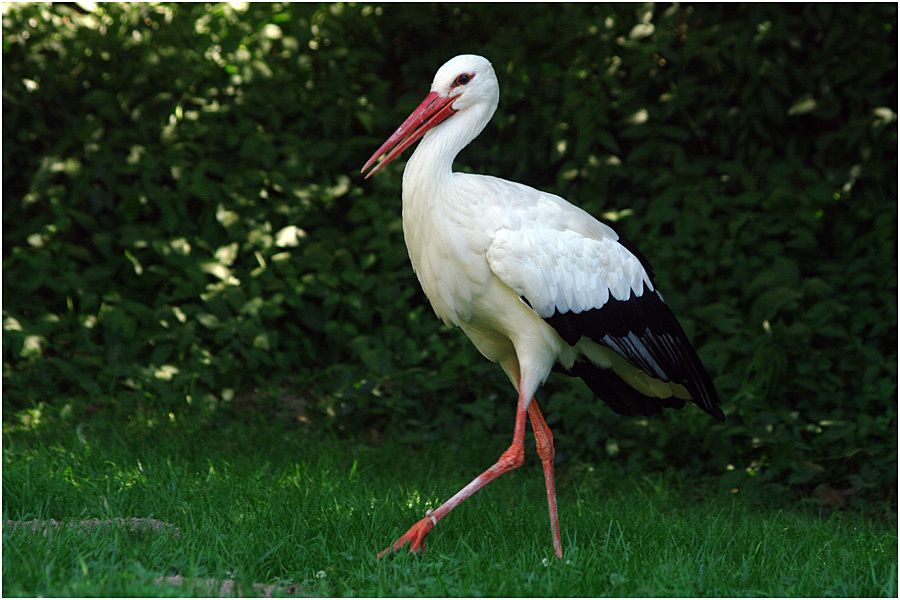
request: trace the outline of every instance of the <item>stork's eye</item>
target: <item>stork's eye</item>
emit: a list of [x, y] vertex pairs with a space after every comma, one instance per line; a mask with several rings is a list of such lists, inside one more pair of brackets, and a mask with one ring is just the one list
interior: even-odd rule
[[457, 76], [452, 85], [452, 87], [456, 87], [461, 85], [465, 85], [470, 82], [473, 77], [474, 79], [474, 74], [463, 73]]

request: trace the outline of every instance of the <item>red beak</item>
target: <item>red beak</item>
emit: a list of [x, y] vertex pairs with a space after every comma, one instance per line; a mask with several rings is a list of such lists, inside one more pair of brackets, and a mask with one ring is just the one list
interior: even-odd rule
[[443, 97], [435, 92], [431, 92], [398, 128], [369, 159], [363, 167], [361, 173], [365, 172], [376, 160], [387, 152], [387, 154], [364, 178], [369, 178], [397, 157], [406, 149], [420, 139], [427, 131], [445, 120], [456, 111], [452, 108], [452, 104], [456, 97]]

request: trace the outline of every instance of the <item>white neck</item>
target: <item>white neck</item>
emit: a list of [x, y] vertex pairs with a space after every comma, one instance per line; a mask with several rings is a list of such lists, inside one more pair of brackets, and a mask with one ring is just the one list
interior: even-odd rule
[[403, 177], [403, 200], [423, 200], [436, 198], [436, 190], [447, 184], [452, 176], [452, 163], [459, 152], [478, 136], [490, 120], [496, 106], [474, 105], [453, 115], [446, 121], [425, 134], [406, 166]]

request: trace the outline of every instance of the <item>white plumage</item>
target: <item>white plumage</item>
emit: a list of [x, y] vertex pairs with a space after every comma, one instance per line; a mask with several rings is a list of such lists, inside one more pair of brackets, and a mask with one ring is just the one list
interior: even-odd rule
[[568, 229], [558, 229], [552, 225], [514, 229], [501, 229], [496, 232], [486, 254], [491, 271], [520, 296], [526, 297], [540, 317], [549, 318], [556, 312], [565, 313], [570, 312], [579, 313], [604, 306], [610, 296], [618, 300], [626, 301], [632, 293], [641, 296], [645, 288], [654, 289], [648, 275], [638, 259], [617, 242], [617, 236], [587, 237]]
[[711, 381], [674, 316], [655, 289], [648, 263], [611, 228], [559, 197], [499, 178], [452, 172], [454, 157], [485, 128], [499, 102], [499, 85], [490, 63], [482, 57], [462, 54], [439, 68], [425, 100], [363, 167], [363, 172], [385, 156], [368, 174], [373, 175], [421, 137], [421, 141], [403, 174], [403, 231], [412, 266], [434, 310], [445, 323], [461, 327], [482, 354], [501, 365], [520, 394], [513, 444], [497, 463], [428, 518], [415, 525], [394, 547], [410, 542], [414, 551], [432, 526], [457, 503], [506, 470], [518, 466], [526, 411], [532, 420], [547, 479], [555, 548], [561, 553], [550, 464], [544, 455], [552, 455], [552, 437], [532, 397], [554, 367], [584, 379], [595, 393], [621, 414], [654, 414], [666, 407], [680, 408], [688, 398], [715, 416], [722, 417]]

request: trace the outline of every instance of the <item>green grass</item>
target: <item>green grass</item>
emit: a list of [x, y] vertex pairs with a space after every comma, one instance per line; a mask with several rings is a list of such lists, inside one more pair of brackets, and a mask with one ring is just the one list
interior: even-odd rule
[[156, 585], [155, 578], [172, 575], [236, 580], [245, 593], [252, 583], [297, 583], [304, 595], [427, 596], [895, 596], [897, 592], [897, 515], [834, 514], [826, 518], [806, 507], [761, 507], [715, 488], [670, 476], [629, 474], [607, 466], [567, 462], [558, 467], [559, 500], [565, 559], [553, 561], [540, 466], [531, 450], [523, 468], [496, 481], [448, 516], [430, 535], [428, 552], [421, 556], [401, 555], [379, 562], [373, 555], [490, 464], [505, 447], [506, 439], [433, 443], [415, 448], [388, 443], [377, 447], [326, 438], [305, 430], [226, 422], [193, 427], [166, 421], [153, 426], [124, 425], [118, 429], [98, 421], [79, 426], [56, 421], [28, 430], [7, 426], [3, 443], [3, 511], [5, 520], [152, 517], [174, 524], [182, 533], [133, 533], [114, 527], [88, 534], [69, 529], [42, 535], [7, 527], [3, 529], [3, 590], [5, 595], [81, 596], [208, 595], [208, 589]]

